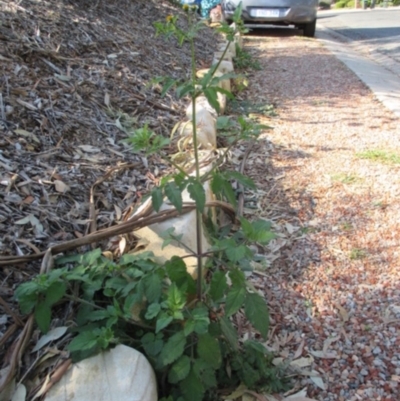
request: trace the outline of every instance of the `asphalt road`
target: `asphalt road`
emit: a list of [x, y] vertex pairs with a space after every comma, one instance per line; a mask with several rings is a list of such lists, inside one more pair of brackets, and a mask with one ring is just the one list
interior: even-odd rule
[[342, 35], [348, 39], [354, 45], [358, 45], [363, 49], [371, 53], [377, 53], [389, 57], [400, 64], [400, 8], [388, 8], [384, 9], [378, 8], [373, 9], [361, 10], [337, 11], [333, 10], [327, 11], [320, 11], [318, 14], [318, 24], [333, 31], [337, 34]]
[[400, 117], [400, 8], [387, 8], [389, 9], [331, 11], [319, 12], [318, 17], [316, 37], [320, 40], [367, 85], [382, 103]]

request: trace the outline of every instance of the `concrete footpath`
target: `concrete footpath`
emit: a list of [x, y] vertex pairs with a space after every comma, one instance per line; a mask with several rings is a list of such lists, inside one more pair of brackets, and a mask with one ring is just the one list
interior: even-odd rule
[[352, 41], [345, 36], [340, 34], [325, 26], [321, 19], [317, 25], [316, 37], [340, 60], [358, 76], [371, 90], [382, 104], [400, 117], [400, 64], [396, 60], [392, 58], [365, 48], [364, 46]]

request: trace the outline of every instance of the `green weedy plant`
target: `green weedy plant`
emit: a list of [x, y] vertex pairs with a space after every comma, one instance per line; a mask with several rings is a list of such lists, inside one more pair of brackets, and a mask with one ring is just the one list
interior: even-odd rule
[[[225, 138], [229, 144], [216, 161], [213, 169], [201, 176], [196, 129], [196, 98], [204, 93], [211, 105], [218, 111], [217, 92], [232, 96], [218, 86], [219, 81], [232, 76], [213, 77], [218, 65], [201, 79], [196, 79], [194, 44], [195, 36], [204, 24], [194, 23], [194, 10], [185, 6], [190, 24], [187, 32], [178, 27], [178, 17], [169, 16], [166, 23], [156, 23], [157, 33], [175, 37], [181, 46], [187, 40], [192, 48], [192, 68], [190, 81], [184, 83], [169, 79], [164, 81], [163, 94], [174, 86], [179, 97], [189, 95], [193, 105], [193, 150], [195, 175], [191, 176], [176, 162], [168, 160], [177, 169], [177, 173], [164, 179], [160, 187], [154, 188], [151, 194], [153, 208], [158, 212], [165, 196], [178, 210], [182, 210], [182, 192], [186, 189], [196, 204], [197, 248], [191, 252], [198, 260], [197, 279], [188, 274], [183, 258], [174, 257], [165, 264], [155, 263], [152, 253], [124, 254], [117, 263], [105, 258], [99, 249], [85, 254], [59, 258], [57, 262], [58, 268], [19, 286], [15, 294], [23, 313], [33, 313], [40, 329], [45, 333], [49, 329], [52, 315], [65, 299], [77, 305], [75, 324], [71, 329], [76, 335], [67, 347], [74, 360], [80, 360], [119, 343], [130, 345], [143, 352], [152, 364], [157, 376], [160, 398], [165, 401], [196, 401], [221, 399], [225, 391], [230, 392], [241, 384], [255, 390], [280, 391], [287, 385], [279, 369], [273, 365], [265, 347], [255, 339], [240, 340], [232, 320], [241, 309], [262, 338], [266, 339], [269, 327], [268, 309], [264, 299], [246, 279], [244, 272], [250, 268], [254, 254], [249, 245], [253, 243], [266, 244], [274, 237], [269, 222], [262, 220], [251, 222], [243, 218], [233, 234], [230, 225], [219, 230], [208, 220], [214, 246], [208, 253], [208, 270], [204, 275], [201, 236], [205, 203], [204, 181], [209, 180], [216, 195], [236, 205], [236, 198], [230, 182], [233, 179], [253, 189], [255, 184], [248, 178], [234, 171], [219, 171], [220, 163], [237, 141], [257, 138], [263, 127], [241, 116], [236, 123], [226, 117], [218, 118], [218, 127], [233, 132]], [[160, 154], [167, 141], [144, 125], [129, 138], [134, 150]], [[165, 234], [165, 245], [181, 239], [170, 229]], [[224, 24], [220, 30], [225, 33], [229, 42], [233, 41], [235, 31]], [[240, 7], [234, 18], [240, 28]]]

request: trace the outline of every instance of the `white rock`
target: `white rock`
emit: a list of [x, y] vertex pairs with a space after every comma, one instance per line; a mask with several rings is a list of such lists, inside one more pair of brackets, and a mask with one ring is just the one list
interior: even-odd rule
[[[196, 129], [198, 145], [201, 145], [202, 149], [216, 149], [216, 138], [217, 134], [216, 129], [216, 111], [209, 105], [207, 100], [205, 99], [204, 103], [196, 103]], [[188, 123], [182, 123], [178, 134], [182, 137], [193, 137], [193, 126], [192, 122]], [[192, 107], [190, 103], [186, 111], [188, 118], [192, 119], [192, 112], [191, 114]], [[213, 112], [208, 111], [210, 107]]]
[[[236, 49], [235, 42], [224, 42], [218, 45], [218, 50], [222, 52], [225, 51], [225, 50], [228, 45], [228, 53], [229, 52], [231, 53], [232, 57], [236, 57]], [[229, 47], [228, 44], [229, 43]]]
[[142, 354], [134, 349], [123, 345], [119, 345], [113, 349], [84, 360], [72, 365], [70, 369], [66, 372], [59, 382], [52, 387], [45, 398], [46, 401], [61, 401], [65, 400], [72, 401], [157, 401], [157, 387], [154, 373], [150, 364]]
[[[207, 110], [208, 112], [216, 118], [217, 116], [216, 110], [213, 108], [204, 95], [200, 95], [200, 96], [196, 98], [196, 113], [203, 109]], [[186, 109], [186, 116], [190, 119], [192, 119], [193, 112], [192, 103], [191, 101], [190, 103]]]
[[[133, 233], [140, 239], [142, 247], [139, 252], [144, 252], [149, 251], [153, 252], [155, 260], [160, 263], [164, 263], [174, 256], [182, 257], [190, 254], [189, 249], [197, 252], [196, 215], [196, 210], [171, 219], [138, 230]], [[159, 235], [172, 227], [174, 227], [174, 236], [182, 236], [181, 241], [184, 246], [174, 241], [164, 249], [162, 248], [163, 240]], [[197, 276], [197, 257], [192, 256], [183, 258], [186, 265], [188, 273], [195, 279]], [[204, 228], [201, 226], [202, 250], [203, 254], [211, 249], [211, 245], [205, 235]], [[203, 185], [205, 190], [206, 199], [206, 203], [216, 199], [207, 180]], [[183, 202], [193, 202], [186, 190], [182, 194]], [[201, 169], [201, 175], [207, 173], [212, 168], [211, 164]], [[161, 210], [170, 209], [172, 205], [165, 203], [161, 206]], [[146, 202], [135, 212], [139, 214], [141, 210], [146, 207]], [[213, 209], [211, 209], [213, 219], [215, 219], [215, 214]], [[207, 258], [203, 258], [204, 263]], [[147, 202], [151, 202], [150, 198]], [[205, 213], [209, 212], [205, 209]]]
[[[223, 60], [219, 65], [217, 71], [223, 73], [221, 74], [225, 74], [230, 73], [234, 71], [233, 63], [230, 61]], [[217, 62], [213, 61], [213, 65], [217, 64]]]
[[[218, 86], [230, 92], [231, 92], [231, 83], [230, 79], [223, 79], [225, 80], [221, 80], [218, 84]], [[210, 69], [202, 69], [198, 71], [196, 75], [200, 78], [204, 76], [209, 70]], [[214, 74], [214, 76], [219, 77], [221, 77], [224, 73], [220, 71], [216, 71]]]
[[218, 52], [214, 52], [214, 59], [217, 63], [222, 57], [222, 60], [231, 61], [232, 63], [232, 54], [229, 52], [224, 53], [220, 51], [216, 51]]

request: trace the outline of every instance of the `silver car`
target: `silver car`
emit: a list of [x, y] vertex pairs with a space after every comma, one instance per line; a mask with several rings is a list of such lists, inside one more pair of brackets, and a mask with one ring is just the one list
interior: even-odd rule
[[221, 4], [224, 18], [229, 22], [232, 18], [235, 10], [242, 2], [242, 16], [245, 26], [253, 28], [256, 27], [265, 27], [265, 24], [274, 25], [293, 25], [297, 28], [303, 30], [303, 35], [307, 37], [314, 37], [315, 34], [318, 0], [222, 0]]

